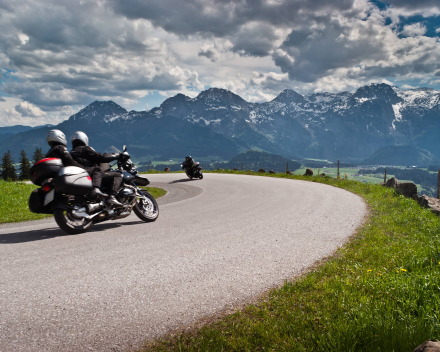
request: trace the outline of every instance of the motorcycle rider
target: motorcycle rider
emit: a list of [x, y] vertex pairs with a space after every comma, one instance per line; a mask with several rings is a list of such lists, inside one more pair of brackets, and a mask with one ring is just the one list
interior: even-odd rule
[[[85, 169], [91, 175], [93, 182], [94, 189], [89, 194], [93, 196], [108, 197], [105, 193], [101, 192], [99, 188], [101, 182], [95, 182], [95, 178], [97, 180], [99, 179], [98, 171], [91, 172], [81, 165], [74, 160], [71, 155], [66, 148], [67, 142], [65, 135], [62, 131], [56, 129], [50, 130], [47, 134], [46, 139], [48, 143], [51, 148], [48, 152], [45, 157], [48, 158], [58, 158], [62, 160], [64, 166], [72, 166], [79, 167]], [[100, 169], [99, 173], [102, 173]]]
[[[119, 159], [120, 154], [103, 155], [95, 151], [93, 148], [88, 145], [88, 137], [84, 132], [79, 131], [72, 133], [71, 140], [72, 146], [73, 148], [71, 152], [73, 159], [84, 167], [93, 170], [100, 168], [99, 163], [106, 163]], [[111, 190], [109, 198], [107, 200], [108, 203], [121, 207], [124, 205], [118, 201], [115, 197], [122, 183], [122, 177], [121, 173], [108, 171], [106, 172], [101, 172], [101, 181], [105, 183], [111, 183]]]
[[187, 168], [191, 170], [192, 167], [194, 163], [194, 161], [191, 156], [186, 156], [184, 162], [182, 164], [182, 169], [183, 169]]

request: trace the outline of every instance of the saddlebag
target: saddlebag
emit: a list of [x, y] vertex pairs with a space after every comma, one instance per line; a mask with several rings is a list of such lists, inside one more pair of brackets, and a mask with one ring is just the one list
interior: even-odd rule
[[84, 169], [77, 167], [72, 166], [70, 167], [66, 167], [61, 169], [55, 179], [55, 188], [56, 192], [64, 194], [75, 195], [84, 195], [90, 192], [93, 188], [92, 180], [88, 173]]
[[47, 192], [45, 192], [40, 188], [38, 188], [33, 191], [30, 196], [28, 202], [29, 210], [34, 213], [45, 214], [53, 214], [53, 211], [51, 209], [52, 203], [50, 203], [45, 206], [44, 203]]
[[46, 158], [39, 161], [32, 166], [29, 171], [30, 179], [32, 183], [36, 185], [41, 186], [43, 181], [50, 178], [54, 178], [63, 167], [63, 164], [60, 158]]

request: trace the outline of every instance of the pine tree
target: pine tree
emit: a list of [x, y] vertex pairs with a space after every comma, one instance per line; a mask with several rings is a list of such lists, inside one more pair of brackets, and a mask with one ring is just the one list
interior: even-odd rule
[[32, 163], [34, 164], [44, 158], [44, 156], [42, 152], [41, 148], [38, 148], [37, 146], [36, 150], [33, 155], [32, 159]]
[[21, 180], [25, 180], [29, 179], [29, 172], [31, 165], [30, 166], [30, 161], [27, 159], [26, 154], [24, 150], [22, 150], [20, 156], [21, 154], [20, 165], [20, 172], [19, 179]]
[[2, 178], [5, 180], [10, 180], [14, 181], [18, 178], [17, 177], [15, 170], [14, 162], [10, 151], [8, 150], [4, 155], [2, 159]]

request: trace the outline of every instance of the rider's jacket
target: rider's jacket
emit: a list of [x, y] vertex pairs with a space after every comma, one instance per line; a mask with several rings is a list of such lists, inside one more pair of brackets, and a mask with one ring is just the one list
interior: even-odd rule
[[64, 166], [74, 166], [83, 168], [80, 164], [75, 161], [64, 145], [59, 144], [51, 147], [51, 148], [47, 153], [45, 157], [48, 158], [58, 158], [62, 160]]
[[182, 168], [190, 168], [194, 165], [194, 161], [191, 157], [191, 159], [185, 159], [182, 164]]
[[78, 146], [73, 148], [70, 154], [71, 154], [73, 159], [80, 164], [86, 167], [92, 167], [100, 164], [101, 163], [107, 163], [116, 160], [119, 156], [114, 154], [107, 155], [103, 155], [95, 151], [92, 147], [88, 146]]

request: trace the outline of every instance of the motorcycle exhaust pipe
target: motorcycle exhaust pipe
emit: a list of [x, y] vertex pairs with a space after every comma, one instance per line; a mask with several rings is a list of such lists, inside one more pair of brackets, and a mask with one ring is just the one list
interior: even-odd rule
[[103, 206], [102, 201], [101, 203], [97, 203], [87, 204], [88, 213], [92, 213], [103, 208]]

